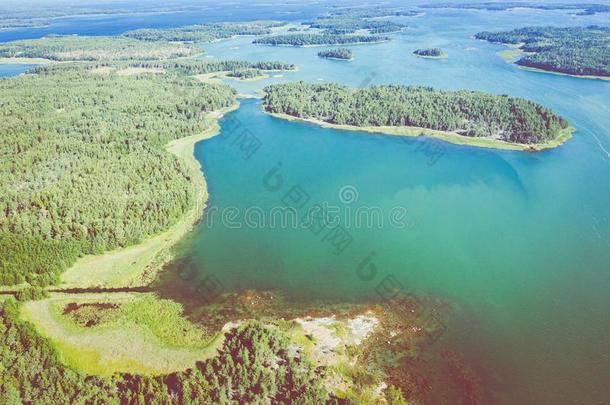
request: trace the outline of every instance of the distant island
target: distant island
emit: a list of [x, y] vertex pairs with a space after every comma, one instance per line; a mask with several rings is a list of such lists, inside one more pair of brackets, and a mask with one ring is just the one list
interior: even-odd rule
[[515, 63], [520, 66], [552, 72], [591, 78], [610, 78], [610, 27], [591, 26], [587, 27], [568, 27], [564, 28], [552, 27], [528, 27], [502, 32], [479, 32], [475, 37], [482, 40], [509, 45], [515, 47], [519, 52]]
[[146, 42], [124, 37], [86, 36], [67, 35], [69, 36], [50, 35], [41, 39], [23, 40], [0, 43], [0, 58], [19, 58], [26, 62], [25, 58], [40, 58], [55, 61], [88, 61], [111, 60], [156, 60], [190, 56], [203, 52], [191, 45], [175, 42], [162, 41]]
[[236, 69], [226, 73], [226, 77], [238, 80], [245, 81], [259, 80], [267, 77], [264, 72], [258, 69]]
[[500, 2], [462, 3], [455, 2], [449, 3], [436, 3], [419, 5], [420, 8], [442, 8], [465, 9], [497, 11], [504, 11], [519, 8], [525, 8], [543, 10], [565, 10], [576, 11], [575, 15], [581, 16], [592, 15], [599, 13], [606, 13], [610, 12], [610, 6], [602, 4], [580, 3], [552, 3], [504, 1]]
[[424, 49], [418, 49], [413, 52], [413, 54], [419, 57], [425, 58], [438, 59], [443, 59], [448, 57], [447, 53], [445, 53], [442, 49], [438, 48], [426, 48]]
[[406, 27], [405, 25], [385, 20], [374, 20], [343, 17], [341, 18], [322, 18], [310, 23], [310, 27], [324, 30], [324, 34], [352, 34], [358, 32], [356, 31], [365, 30], [369, 34], [382, 34], [400, 31]]
[[272, 33], [272, 29], [286, 25], [284, 22], [263, 22], [231, 23], [215, 23], [195, 25], [191, 25], [177, 28], [157, 29], [138, 29], [125, 32], [123, 36], [130, 38], [146, 41], [158, 41], [162, 40], [167, 41], [194, 42], [211, 42], [217, 40], [230, 38], [236, 36], [267, 35]]
[[313, 46], [336, 45], [358, 44], [375, 43], [389, 41], [390, 37], [369, 35], [347, 35], [325, 34], [313, 34], [305, 33], [303, 34], [292, 34], [262, 37], [254, 40], [253, 44], [261, 44], [277, 46]]
[[324, 58], [330, 59], [347, 60], [353, 60], [353, 54], [351, 50], [344, 48], [337, 48], [318, 52], [318, 56]]
[[528, 100], [474, 91], [441, 91], [426, 87], [417, 87], [397, 85], [387, 85], [356, 89], [337, 84], [312, 84], [298, 82], [268, 86], [264, 90], [263, 111], [287, 119], [300, 119], [339, 129], [360, 130], [410, 136], [426, 135], [443, 139], [450, 142], [477, 146], [525, 150], [536, 150], [558, 146], [570, 137], [573, 130], [566, 120], [554, 114], [546, 108]]

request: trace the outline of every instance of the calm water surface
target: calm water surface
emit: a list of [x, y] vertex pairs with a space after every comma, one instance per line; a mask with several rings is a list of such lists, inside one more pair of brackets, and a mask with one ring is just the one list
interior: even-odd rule
[[[273, 48], [252, 45], [246, 38], [204, 46], [209, 56], [222, 58], [277, 59], [297, 63], [301, 70], [261, 82], [239, 83], [228, 81], [243, 93], [252, 93], [267, 84], [297, 80], [336, 81], [355, 86], [385, 83], [427, 85], [447, 89], [472, 89], [524, 97], [540, 102], [566, 117], [578, 130], [571, 141], [556, 150], [533, 154], [482, 149], [444, 144], [444, 153], [433, 165], [421, 148], [422, 138], [408, 143], [396, 138], [342, 132], [278, 120], [262, 114], [258, 102], [249, 100], [222, 120], [222, 135], [197, 145], [196, 155], [203, 165], [212, 196], [208, 217], [180, 249], [197, 263], [202, 275], [216, 275], [226, 289], [273, 288], [284, 290], [292, 299], [325, 298], [364, 300], [375, 296], [375, 286], [387, 275], [396, 276], [408, 291], [442, 297], [454, 306], [447, 333], [436, 345], [457, 349], [484, 375], [493, 393], [488, 402], [542, 404], [571, 403], [603, 403], [610, 397], [607, 382], [610, 377], [609, 341], [610, 327], [610, 83], [523, 71], [495, 56], [502, 47], [471, 39], [480, 30], [512, 28], [546, 21], [565, 26], [601, 21], [599, 16], [583, 20], [565, 14], [521, 11], [507, 13], [439, 11], [407, 20], [412, 28], [389, 43], [354, 47], [354, 62], [320, 60], [316, 55], [320, 48]], [[333, 255], [333, 246], [304, 229], [254, 229], [221, 222], [218, 213], [229, 208], [243, 216], [247, 209], [269, 213], [295, 185], [309, 196], [307, 206], [324, 201], [340, 207], [342, 215], [361, 207], [380, 207], [386, 215], [396, 206], [407, 208], [407, 228], [386, 227], [379, 229], [349, 229], [353, 242], [340, 256]], [[235, 142], [238, 132], [233, 131], [236, 121], [260, 140], [262, 147], [247, 161]], [[373, 251], [378, 277], [365, 283], [356, 276], [356, 266]], [[410, 56], [413, 49], [437, 45], [450, 53], [447, 60], [425, 60]], [[271, 192], [264, 185], [265, 174], [281, 163], [282, 189]], [[357, 189], [358, 200], [343, 205], [338, 193], [346, 184]]]

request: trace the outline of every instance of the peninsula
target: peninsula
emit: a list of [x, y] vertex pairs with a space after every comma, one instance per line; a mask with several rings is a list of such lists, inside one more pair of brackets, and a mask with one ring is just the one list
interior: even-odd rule
[[516, 56], [516, 64], [522, 67], [554, 73], [565, 74], [580, 77], [610, 80], [610, 27], [590, 26], [587, 27], [569, 27], [565, 28], [551, 27], [528, 27], [502, 32], [479, 32], [475, 37], [479, 39], [511, 46], [520, 52]]

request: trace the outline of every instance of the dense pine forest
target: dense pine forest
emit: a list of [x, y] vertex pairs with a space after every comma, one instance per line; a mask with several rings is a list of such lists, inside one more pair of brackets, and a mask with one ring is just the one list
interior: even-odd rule
[[568, 126], [567, 122], [544, 107], [527, 100], [472, 91], [439, 91], [431, 88], [394, 85], [377, 86], [363, 89], [354, 89], [338, 84], [310, 84], [302, 82], [268, 86], [264, 90], [264, 108], [269, 113], [281, 113], [300, 118], [311, 118], [334, 124], [342, 124], [358, 126], [411, 126], [453, 132], [472, 137], [484, 137], [525, 144], [534, 144], [554, 139]]
[[324, 34], [288, 34], [284, 35], [270, 36], [259, 38], [254, 40], [253, 43], [260, 44], [280, 46], [280, 45], [299, 46], [326, 45], [356, 44], [367, 43], [375, 43], [389, 40], [389, 37], [369, 35], [346, 35]]
[[44, 39], [22, 40], [4, 43], [0, 43], [0, 58], [13, 58], [17, 57], [38, 58], [43, 58], [56, 61], [77, 61], [120, 60], [155, 60], [188, 56], [201, 51], [193, 47], [179, 43], [173, 43], [161, 41], [149, 43], [130, 38], [114, 37], [95, 37], [50, 35]]
[[240, 79], [251, 79], [260, 77], [264, 74], [261, 70], [255, 69], [242, 69], [240, 70], [233, 70], [227, 73], [227, 76], [230, 77]]
[[344, 48], [336, 48], [338, 49], [333, 49], [322, 51], [321, 50], [318, 54], [319, 57], [326, 58], [338, 59], [347, 60], [351, 60], [353, 57], [352, 51], [348, 49]]
[[3, 253], [0, 275], [0, 284], [10, 285], [26, 281], [34, 285], [46, 285], [55, 281], [59, 272], [83, 253], [96, 253], [136, 243], [149, 236], [166, 229], [178, 219], [193, 202], [194, 196], [189, 171], [179, 160], [164, 151], [164, 145], [171, 140], [203, 132], [210, 124], [201, 112], [215, 110], [235, 104], [235, 92], [227, 86], [205, 84], [180, 75], [154, 75], [126, 76], [96, 73], [79, 66], [39, 68], [35, 74], [0, 81], [0, 133], [0, 155], [12, 157], [0, 163], [0, 249]]
[[163, 29], [140, 29], [129, 31], [123, 34], [126, 37], [147, 41], [170, 41], [193, 42], [208, 42], [240, 35], [262, 35], [271, 34], [271, 28], [280, 27], [286, 24], [282, 22], [252, 22], [248, 23], [221, 23], [194, 25], [177, 28]]
[[610, 76], [610, 27], [591, 26], [587, 27], [570, 27], [566, 28], [548, 27], [529, 27], [502, 32], [482, 32], [477, 34], [475, 38], [497, 43], [518, 45], [520, 49], [526, 53], [516, 63], [522, 66], [575, 75]]
[[107, 378], [94, 376], [86, 376], [63, 365], [55, 348], [44, 338], [39, 336], [31, 325], [19, 319], [19, 306], [13, 299], [0, 303], [0, 404], [49, 404], [53, 403], [106, 404], [186, 404], [223, 403], [320, 404], [332, 401], [321, 382], [320, 373], [305, 356], [295, 349], [281, 332], [254, 322], [245, 324], [228, 332], [217, 356], [209, 360], [197, 363], [193, 369], [155, 377], [119, 373]]

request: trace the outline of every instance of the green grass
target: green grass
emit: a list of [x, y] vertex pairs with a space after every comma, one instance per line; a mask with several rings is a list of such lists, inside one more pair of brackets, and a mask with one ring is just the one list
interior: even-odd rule
[[512, 47], [509, 49], [497, 52], [497, 55], [506, 61], [511, 63], [517, 60], [523, 53], [520, 49]]
[[[146, 374], [162, 374], [193, 367], [196, 361], [212, 357], [222, 342], [222, 336], [218, 334], [210, 338], [205, 335], [204, 331], [188, 321], [182, 315], [182, 307], [174, 302], [157, 298], [151, 294], [122, 293], [110, 294], [53, 294], [51, 298], [39, 301], [31, 301], [24, 304], [22, 310], [22, 318], [32, 323], [40, 334], [48, 338], [57, 349], [63, 361], [70, 366], [85, 373], [95, 375], [110, 375], [116, 372], [124, 372]], [[114, 303], [118, 308], [109, 309], [110, 314], [102, 317], [103, 321], [92, 327], [83, 326], [77, 323], [68, 315], [64, 315], [64, 309], [68, 303]]]

